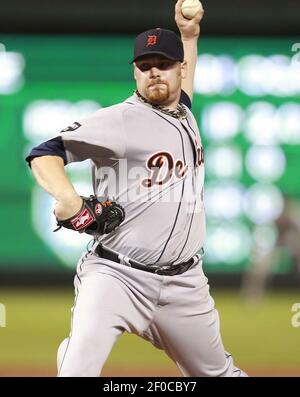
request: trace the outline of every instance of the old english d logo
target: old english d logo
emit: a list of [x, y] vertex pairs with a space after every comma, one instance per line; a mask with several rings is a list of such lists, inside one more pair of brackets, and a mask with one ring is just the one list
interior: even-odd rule
[[188, 170], [188, 166], [184, 164], [183, 160], [175, 160], [171, 153], [167, 152], [159, 152], [152, 155], [147, 161], [146, 167], [151, 173], [150, 178], [147, 178], [142, 181], [142, 187], [150, 188], [155, 185], [161, 186], [167, 183], [174, 177], [180, 180], [184, 178]]
[[150, 46], [156, 45], [157, 43], [157, 36], [155, 35], [148, 35], [147, 47]]

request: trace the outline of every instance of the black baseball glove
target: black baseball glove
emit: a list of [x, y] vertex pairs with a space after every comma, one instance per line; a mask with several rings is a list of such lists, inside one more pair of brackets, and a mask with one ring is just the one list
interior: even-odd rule
[[120, 205], [113, 201], [108, 200], [100, 202], [96, 196], [91, 195], [90, 197], [82, 197], [83, 201], [82, 207], [80, 211], [72, 217], [65, 220], [60, 220], [56, 218], [58, 228], [53, 231], [57, 231], [62, 227], [83, 233], [94, 235], [101, 235], [110, 233], [116, 229], [121, 224], [125, 218], [125, 211]]

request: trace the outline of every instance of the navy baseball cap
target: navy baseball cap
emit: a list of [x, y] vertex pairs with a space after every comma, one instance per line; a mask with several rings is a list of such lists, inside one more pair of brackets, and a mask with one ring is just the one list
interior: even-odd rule
[[173, 31], [159, 28], [148, 30], [138, 35], [135, 41], [134, 57], [131, 63], [135, 62], [139, 58], [146, 55], [152, 55], [157, 54], [162, 55], [171, 60], [183, 62], [184, 58], [184, 53], [183, 44], [181, 40]]

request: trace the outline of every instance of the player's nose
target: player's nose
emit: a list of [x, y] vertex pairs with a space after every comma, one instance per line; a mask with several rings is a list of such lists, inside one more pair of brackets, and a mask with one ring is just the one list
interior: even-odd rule
[[150, 70], [150, 77], [159, 77], [160, 75], [160, 71], [157, 67], [153, 66]]

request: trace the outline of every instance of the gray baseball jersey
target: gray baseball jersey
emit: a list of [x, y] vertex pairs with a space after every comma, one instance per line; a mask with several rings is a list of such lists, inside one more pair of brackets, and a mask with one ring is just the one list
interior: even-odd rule
[[108, 235], [99, 237], [99, 241], [106, 246], [144, 264], [175, 264], [186, 261], [196, 254], [203, 245], [205, 234], [205, 219], [203, 203], [204, 164], [202, 148], [197, 124], [190, 110], [186, 106], [187, 118], [180, 120], [154, 109], [134, 95], [121, 104], [102, 109], [75, 124], [61, 133], [66, 153], [68, 163], [88, 159], [92, 160], [94, 191], [97, 196], [111, 196], [125, 208], [126, 219], [116, 231]]
[[[186, 118], [178, 119], [143, 102], [135, 95], [122, 103], [99, 111], [62, 131], [60, 139], [54, 139], [33, 150], [27, 161], [36, 156], [53, 154], [62, 156], [66, 164], [87, 159], [92, 161], [94, 191], [97, 196], [112, 197], [125, 208], [126, 220], [111, 234], [99, 237], [93, 248], [84, 254], [79, 261], [74, 282], [76, 295], [73, 309], [71, 334], [61, 344], [58, 351], [58, 376], [98, 376], [116, 340], [125, 331], [134, 333], [166, 352], [174, 361], [184, 376], [246, 376], [243, 372], [234, 366], [231, 355], [225, 352], [219, 330], [219, 320], [202, 267], [201, 255], [196, 255], [203, 244], [205, 233], [205, 220], [203, 202], [204, 163], [202, 147], [196, 121], [186, 106]], [[145, 265], [175, 264], [193, 259], [191, 268], [184, 273], [171, 276], [147, 272], [97, 255], [95, 247], [99, 241], [106, 247]]]

